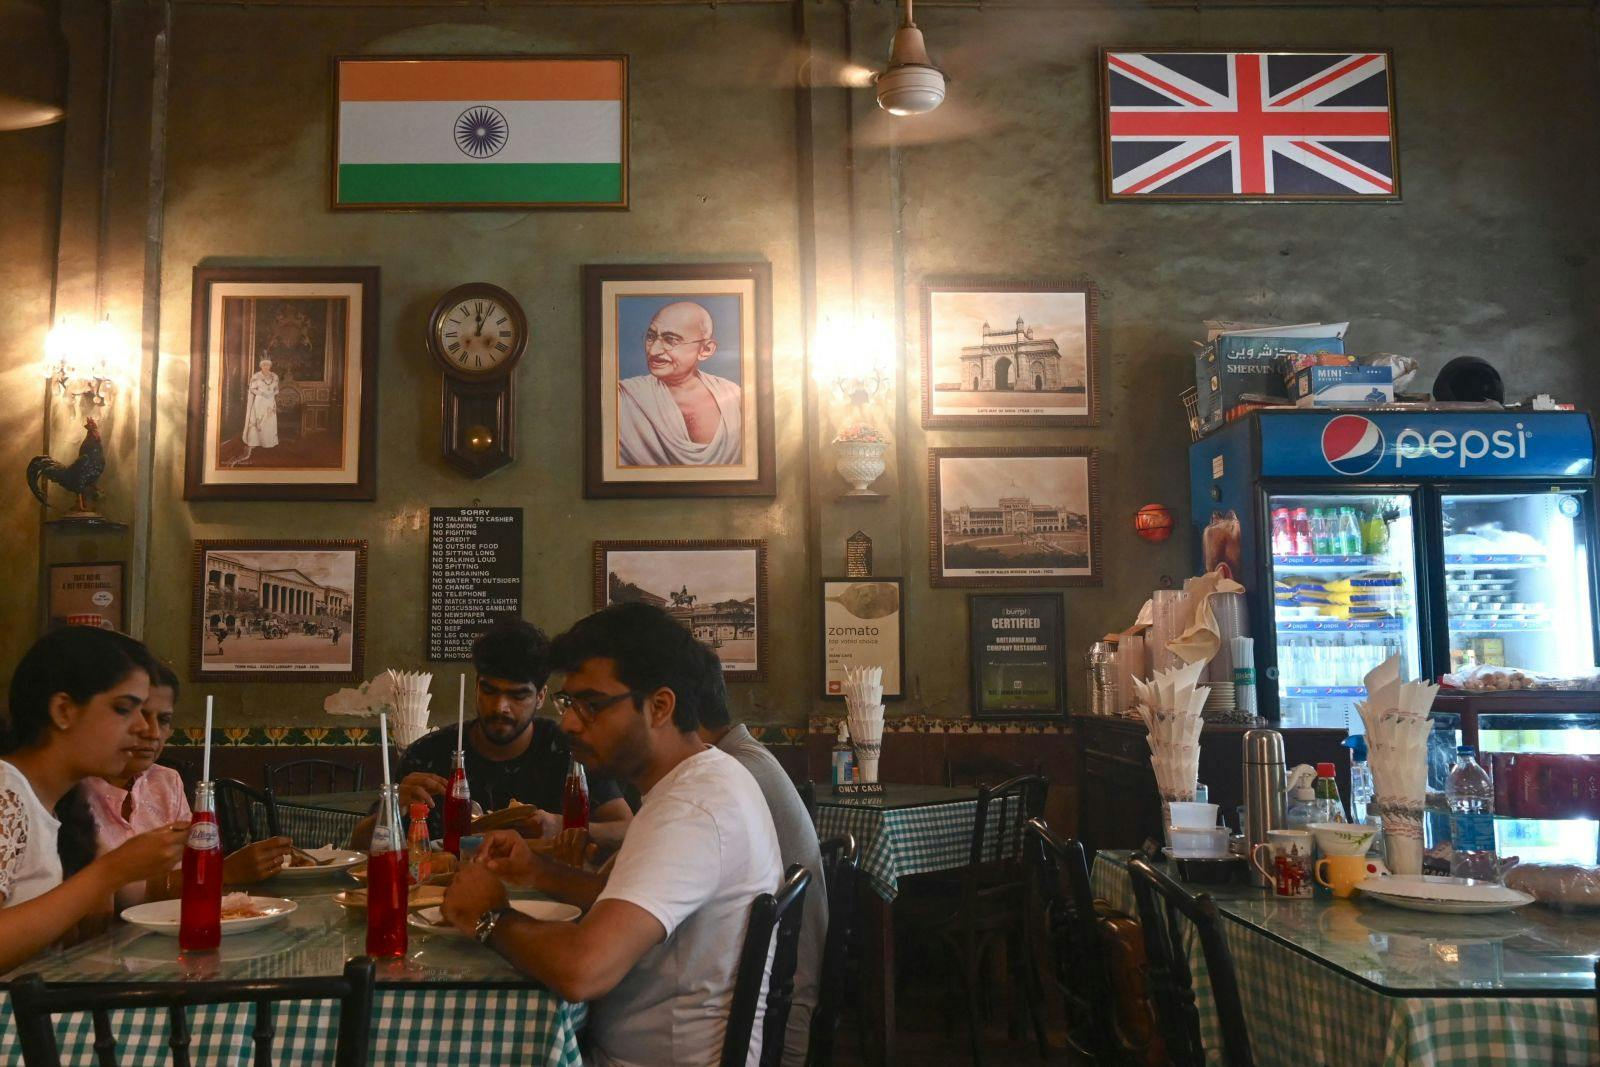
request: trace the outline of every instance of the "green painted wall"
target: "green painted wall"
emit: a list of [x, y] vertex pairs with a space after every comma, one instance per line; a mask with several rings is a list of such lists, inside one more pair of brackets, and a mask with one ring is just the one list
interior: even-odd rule
[[[1353, 318], [1352, 348], [1416, 354], [1427, 377], [1450, 356], [1481, 353], [1499, 363], [1514, 396], [1545, 389], [1592, 406], [1600, 397], [1586, 343], [1593, 333], [1597, 97], [1594, 16], [1585, 8], [1532, 6], [1352, 10], [1237, 7], [1119, 11], [1093, 5], [1055, 8], [996, 4], [917, 9], [931, 49], [953, 76], [946, 109], [891, 130], [865, 93], [821, 92], [796, 108], [793, 12], [787, 4], [524, 6], [479, 9], [174, 6], [160, 253], [153, 472], [138, 488], [151, 502], [146, 638], [165, 655], [188, 662], [192, 539], [245, 536], [365, 537], [370, 540], [368, 668], [421, 666], [427, 507], [478, 502], [527, 508], [526, 615], [554, 631], [588, 611], [590, 542], [601, 537], [766, 537], [770, 543], [770, 680], [733, 686], [739, 710], [755, 722], [797, 724], [815, 710], [815, 578], [842, 570], [843, 537], [858, 526], [873, 534], [880, 571], [908, 577], [908, 711], [966, 715], [966, 592], [927, 586], [927, 446], [1073, 442], [1101, 447], [1106, 585], [1065, 591], [1075, 703], [1078, 649], [1131, 614], [1161, 577], [1187, 573], [1185, 539], [1151, 547], [1131, 534], [1131, 513], [1152, 500], [1186, 511], [1186, 438], [1176, 394], [1189, 382], [1188, 344], [1204, 317]], [[339, 53], [626, 52], [632, 57], [632, 210], [625, 212], [331, 214], [327, 209], [329, 57]], [[1393, 47], [1396, 59], [1405, 200], [1401, 205], [1101, 205], [1094, 49], [1102, 45]], [[772, 501], [583, 501], [581, 491], [579, 267], [585, 263], [755, 259], [772, 262], [778, 496]], [[187, 504], [180, 499], [188, 380], [190, 273], [195, 264], [375, 264], [382, 267], [379, 500], [369, 504]], [[919, 424], [919, 278], [950, 273], [1021, 278], [1091, 277], [1103, 287], [1104, 423], [1098, 431], [922, 431]], [[437, 456], [438, 381], [421, 343], [426, 314], [440, 292], [467, 279], [496, 282], [521, 297], [534, 339], [519, 375], [518, 463], [480, 482], [454, 475]], [[820, 398], [806, 371], [806, 286], [820, 316], [875, 313], [900, 328], [896, 390], [880, 414], [896, 442], [883, 504], [841, 504], [824, 443], [845, 413]], [[866, 67], [881, 64], [892, 28], [890, 5], [804, 3], [804, 18], [820, 44]], [[215, 685], [225, 723], [318, 723], [327, 684]], [[48, 145], [33, 145], [24, 164], [0, 158], [8, 208], [50, 175]], [[8, 419], [25, 426], [36, 402], [8, 387], [37, 349], [0, 333]], [[37, 618], [31, 600], [9, 596], [0, 611], [9, 659]], [[35, 226], [0, 236], [45, 257], [51, 204], [34, 193]], [[7, 508], [6, 531], [26, 539], [35, 510]], [[32, 575], [10, 556], [0, 577], [25, 592]], [[0, 313], [32, 324], [39, 312], [0, 303]], [[7, 468], [25, 458], [6, 432]], [[796, 174], [816, 180], [814, 202]]]

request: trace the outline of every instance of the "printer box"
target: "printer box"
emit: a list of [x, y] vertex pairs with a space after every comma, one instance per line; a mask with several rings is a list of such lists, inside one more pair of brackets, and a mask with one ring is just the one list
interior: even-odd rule
[[1199, 427], [1203, 433], [1217, 429], [1237, 409], [1249, 410], [1242, 398], [1245, 393], [1262, 397], [1290, 399], [1279, 366], [1280, 358], [1316, 352], [1343, 353], [1343, 336], [1300, 337], [1278, 336], [1263, 332], [1221, 334], [1196, 352], [1195, 363]]
[[1302, 369], [1296, 374], [1295, 398], [1298, 405], [1316, 407], [1392, 403], [1394, 397], [1392, 368], [1385, 366], [1348, 365], [1344, 366], [1313, 366]]

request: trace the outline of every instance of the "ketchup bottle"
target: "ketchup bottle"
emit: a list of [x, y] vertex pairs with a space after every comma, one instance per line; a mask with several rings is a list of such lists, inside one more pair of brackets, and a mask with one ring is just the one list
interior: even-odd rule
[[460, 858], [460, 839], [470, 834], [471, 812], [470, 790], [464, 766], [464, 752], [458, 749], [454, 754], [453, 767], [444, 802], [444, 818], [443, 843], [445, 850]]
[[179, 942], [181, 951], [209, 951], [219, 948], [223, 875], [223, 855], [214, 802], [214, 787], [212, 781], [204, 781], [197, 784], [191, 823], [182, 862], [182, 887]]
[[371, 841], [368, 864], [367, 955], [377, 958], [404, 956], [408, 943], [407, 919], [408, 873], [406, 840], [402, 833], [395, 786], [383, 787]]
[[584, 828], [589, 827], [590, 804], [585, 772], [583, 764], [571, 757], [563, 791], [563, 829]]

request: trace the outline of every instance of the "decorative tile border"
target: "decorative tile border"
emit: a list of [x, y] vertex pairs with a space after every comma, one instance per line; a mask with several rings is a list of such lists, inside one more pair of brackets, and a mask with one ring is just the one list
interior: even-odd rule
[[[349, 747], [378, 745], [377, 726], [282, 726], [276, 727], [228, 727], [213, 729], [213, 745], [231, 747]], [[1068, 724], [1054, 721], [1022, 720], [978, 721], [908, 715], [886, 717], [885, 732], [901, 734], [988, 735], [1059, 735], [1069, 732]], [[813, 716], [806, 727], [779, 725], [749, 725], [753, 738], [771, 746], [797, 746], [806, 744], [808, 734], [835, 735], [839, 716]], [[204, 737], [204, 727], [184, 727], [175, 731], [169, 743], [173, 747], [201, 747]]]

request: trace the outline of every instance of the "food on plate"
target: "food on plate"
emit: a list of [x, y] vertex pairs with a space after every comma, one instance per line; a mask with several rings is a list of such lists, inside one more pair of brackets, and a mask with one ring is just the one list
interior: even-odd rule
[[[444, 887], [428, 885], [412, 887], [408, 893], [408, 908], [413, 909], [442, 906], [444, 895]], [[368, 891], [364, 889], [353, 889], [334, 894], [334, 902], [346, 908], [365, 909], [368, 903]]]
[[473, 820], [470, 828], [472, 834], [476, 835], [498, 829], [510, 827], [527, 820], [535, 815], [539, 810], [535, 805], [523, 804], [513, 800], [507, 807], [483, 815]]
[[238, 892], [225, 895], [221, 902], [221, 916], [222, 920], [265, 917], [271, 913], [259, 907], [248, 893]]
[[1600, 907], [1600, 867], [1571, 864], [1550, 864], [1530, 863], [1517, 865], [1505, 874], [1504, 882], [1507, 887], [1528, 893], [1541, 903], [1569, 907]]

